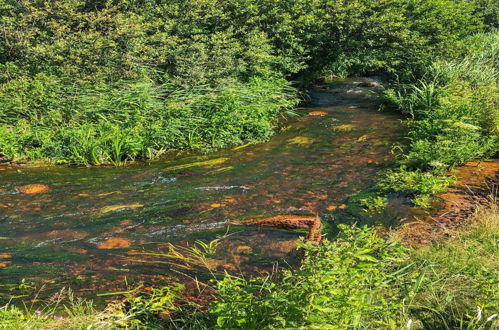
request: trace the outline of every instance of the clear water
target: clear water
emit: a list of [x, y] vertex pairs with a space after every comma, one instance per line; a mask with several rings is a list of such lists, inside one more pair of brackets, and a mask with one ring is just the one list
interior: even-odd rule
[[[199, 238], [205, 241], [230, 233], [222, 242], [219, 252], [211, 259], [219, 269], [256, 273], [270, 270], [275, 262], [292, 264], [297, 262], [296, 242], [303, 233], [247, 227], [227, 228], [226, 221], [286, 214], [335, 214], [351, 194], [370, 185], [378, 168], [391, 159], [390, 147], [400, 135], [400, 118], [396, 115], [377, 111], [370, 88], [358, 87], [358, 83], [367, 80], [358, 78], [339, 83], [328, 89], [315, 89], [312, 94], [315, 106], [298, 110], [299, 116], [286, 122], [284, 130], [265, 143], [224, 150], [208, 155], [179, 155], [171, 159], [116, 168], [75, 168], [57, 167], [35, 168], [0, 168], [0, 301], [22, 293], [18, 285], [24, 278], [38, 290], [43, 287], [39, 297], [46, 296], [63, 286], [70, 286], [82, 294], [119, 290], [139, 281], [150, 283], [166, 282], [172, 277], [187, 278], [175, 271], [173, 266], [141, 255], [140, 251], [166, 252], [167, 242], [186, 246]], [[44, 184], [50, 186], [50, 191], [38, 194], [21, 194], [16, 187], [29, 184]], [[326, 112], [323, 116], [308, 115], [313, 111]], [[191, 276], [197, 275], [195, 270], [185, 270]], [[341, 222], [341, 216], [328, 218]]]

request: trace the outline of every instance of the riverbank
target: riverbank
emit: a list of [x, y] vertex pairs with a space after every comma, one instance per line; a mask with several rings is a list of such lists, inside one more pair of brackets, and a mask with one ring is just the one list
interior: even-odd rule
[[453, 172], [456, 178], [456, 182], [447, 191], [436, 196], [439, 206], [436, 211], [432, 212], [427, 216], [417, 220], [408, 222], [399, 227], [395, 232], [399, 239], [407, 245], [424, 245], [434, 241], [439, 241], [448, 236], [448, 232], [467, 224], [475, 215], [476, 211], [484, 208], [491, 204], [497, 204], [499, 184], [499, 159], [492, 159], [492, 160], [469, 162], [462, 166], [455, 168]]

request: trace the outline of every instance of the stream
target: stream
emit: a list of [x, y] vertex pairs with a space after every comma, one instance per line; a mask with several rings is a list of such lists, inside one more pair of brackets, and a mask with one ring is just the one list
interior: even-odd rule
[[[167, 283], [171, 279], [198, 275], [196, 269], [181, 269], [162, 257], [144, 253], [167, 253], [171, 243], [180, 246], [192, 246], [196, 240], [209, 241], [219, 237], [220, 244], [216, 253], [209, 259], [215, 270], [256, 274], [271, 271], [276, 263], [284, 267], [299, 263], [299, 254], [295, 247], [303, 232], [253, 227], [228, 226], [227, 221], [254, 219], [276, 215], [319, 214], [323, 220], [333, 224], [346, 221], [345, 204], [350, 195], [372, 184], [377, 171], [392, 160], [391, 146], [402, 135], [399, 115], [378, 111], [372, 96], [373, 88], [358, 86], [373, 79], [367, 78], [352, 78], [328, 87], [314, 89], [311, 94], [313, 106], [296, 110], [299, 116], [286, 120], [282, 131], [266, 142], [222, 150], [208, 155], [196, 154], [182, 154], [159, 161], [136, 163], [121, 167], [72, 168], [68, 167], [0, 167], [0, 302], [8, 301], [12, 296], [23, 297], [27, 287], [41, 298], [48, 297], [64, 286], [70, 287], [80, 295], [94, 297], [96, 293], [124, 290], [140, 282], [155, 284]], [[22, 187], [31, 184], [48, 185], [48, 191], [34, 194], [23, 193]]]

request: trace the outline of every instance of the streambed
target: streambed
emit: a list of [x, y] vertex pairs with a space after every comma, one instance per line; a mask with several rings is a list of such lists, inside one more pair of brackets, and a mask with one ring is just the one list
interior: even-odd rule
[[[326, 88], [318, 88], [312, 91], [313, 106], [297, 110], [299, 117], [288, 120], [283, 131], [264, 143], [227, 149], [208, 155], [185, 155], [154, 162], [140, 163], [118, 168], [102, 167], [87, 168], [37, 167], [0, 168], [0, 301], [23, 295], [22, 279], [44, 298], [64, 286], [70, 286], [80, 294], [92, 296], [97, 293], [127, 289], [141, 281], [152, 283], [167, 282], [169, 277], [182, 277], [172, 264], [141, 254], [147, 252], [164, 253], [168, 251], [168, 243], [185, 246], [197, 240], [207, 241], [222, 237], [218, 252], [209, 258], [215, 268], [232, 272], [258, 273], [271, 270], [274, 264], [297, 264], [299, 257], [295, 245], [303, 233], [273, 229], [227, 226], [228, 221], [290, 214], [319, 214], [334, 222], [342, 222], [341, 213], [349, 196], [371, 184], [377, 170], [392, 159], [390, 147], [401, 135], [400, 117], [394, 114], [378, 112], [371, 93], [374, 88], [358, 86], [373, 79], [352, 78]], [[40, 183], [49, 187], [48, 191], [32, 194], [22, 193], [22, 186]], [[196, 276], [196, 270], [184, 270], [190, 276]]]

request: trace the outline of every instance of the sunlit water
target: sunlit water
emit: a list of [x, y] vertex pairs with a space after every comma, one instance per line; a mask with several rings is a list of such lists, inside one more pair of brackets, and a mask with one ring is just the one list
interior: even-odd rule
[[[367, 79], [352, 79], [328, 89], [313, 90], [314, 107], [298, 110], [299, 116], [287, 121], [284, 130], [265, 143], [224, 150], [208, 155], [190, 155], [156, 162], [136, 164], [118, 168], [72, 168], [60, 167], [3, 169], [0, 174], [0, 301], [22, 293], [18, 285], [24, 278], [38, 290], [45, 285], [42, 297], [63, 286], [70, 286], [82, 294], [92, 294], [122, 289], [140, 281], [155, 283], [165, 281], [167, 276], [181, 277], [170, 264], [139, 254], [143, 251], [166, 252], [166, 243], [185, 245], [199, 239], [206, 241], [229, 234], [222, 241], [219, 253], [210, 259], [218, 270], [256, 273], [270, 270], [273, 264], [297, 263], [296, 243], [302, 233], [279, 230], [226, 226], [227, 221], [285, 214], [319, 214], [334, 222], [342, 222], [342, 217], [333, 215], [343, 209], [346, 199], [355, 192], [370, 185], [376, 172], [391, 158], [390, 147], [400, 135], [400, 118], [393, 114], [378, 112], [371, 94], [372, 88], [358, 87], [358, 83]], [[51, 191], [32, 195], [20, 193], [16, 187], [35, 183], [48, 185]], [[324, 116], [308, 114], [314, 111], [326, 112]], [[192, 276], [197, 274], [185, 270]]]

